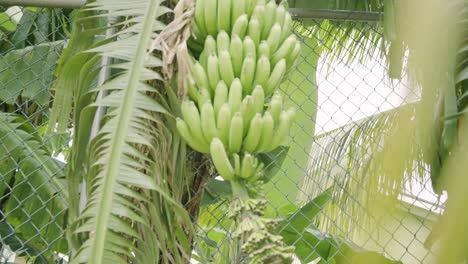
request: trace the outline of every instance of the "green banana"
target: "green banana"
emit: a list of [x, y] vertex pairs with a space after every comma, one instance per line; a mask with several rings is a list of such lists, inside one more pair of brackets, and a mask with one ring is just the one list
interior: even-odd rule
[[[264, 19], [265, 15], [265, 4], [263, 4], [257, 3], [257, 6], [255, 6], [252, 16], [255, 16], [258, 20], [260, 27], [260, 34], [262, 34], [263, 28]], [[261, 39], [263, 39], [262, 37]]]
[[227, 32], [225, 31], [220, 31], [217, 36], [216, 40], [218, 56], [222, 53], [221, 52], [225, 50], [228, 51], [230, 50], [230, 38]]
[[287, 71], [289, 71], [293, 66], [300, 54], [301, 49], [301, 45], [297, 40], [295, 46], [293, 50], [289, 55], [287, 58], [286, 62], [287, 66]]
[[273, 138], [273, 141], [270, 148], [266, 151], [271, 151], [278, 147], [285, 139], [287, 137], [294, 118], [295, 112], [292, 108], [287, 111], [283, 111], [280, 116], [277, 127], [275, 129], [275, 134]]
[[249, 55], [253, 57], [254, 63], [256, 60], [256, 46], [253, 40], [248, 36], [247, 35], [244, 39], [243, 44], [243, 55], [244, 61]]
[[218, 0], [205, 0], [205, 24], [208, 34], [212, 35], [216, 35], [217, 31], [217, 8]]
[[278, 5], [275, 11], [275, 22], [278, 23], [282, 26], [283, 26], [285, 19], [287, 10], [286, 12], [285, 6], [281, 4], [279, 5]]
[[215, 137], [217, 137], [217, 128], [215, 118], [215, 114], [211, 102], [205, 102], [202, 109], [201, 110], [201, 123], [203, 130], [204, 136], [206, 141], [209, 142]]
[[239, 111], [242, 99], [242, 86], [241, 82], [237, 77], [232, 83], [229, 90], [229, 96], [228, 101], [231, 112], [235, 112]]
[[202, 66], [204, 68], [208, 67], [207, 66], [209, 54], [204, 48], [200, 54], [198, 61]]
[[190, 147], [199, 152], [204, 153], [209, 153], [209, 149], [207, 144], [201, 143], [196, 139], [194, 137], [191, 133], [186, 123], [180, 118], [176, 118], [176, 126], [179, 133], [184, 140]]
[[270, 145], [273, 139], [274, 129], [274, 122], [273, 117], [272, 117], [270, 112], [266, 111], [264, 114], [263, 119], [263, 124], [262, 131], [259, 144], [258, 145], [256, 149], [257, 152], [264, 152]]
[[207, 69], [210, 94], [214, 94], [215, 92], [216, 87], [220, 80], [219, 69], [219, 62], [218, 58], [215, 53], [212, 53], [208, 58]]
[[256, 47], [258, 47], [260, 43], [261, 39], [261, 30], [258, 18], [254, 15], [250, 18], [250, 19], [248, 27], [248, 36], [250, 36], [254, 42]]
[[[255, 175], [254, 174], [258, 172], [258, 168], [259, 162], [257, 158], [253, 155], [251, 154], [249, 159], [247, 161], [249, 166], [247, 167], [248, 171], [247, 173], [249, 174], [249, 178], [251, 178]], [[241, 170], [242, 172], [242, 167]]]
[[226, 146], [228, 146], [229, 140], [229, 135], [231, 120], [232, 115], [230, 109], [229, 105], [226, 103], [221, 106], [221, 107], [218, 113], [217, 119], [217, 123], [218, 133], [219, 137]]
[[257, 64], [254, 80], [254, 86], [258, 85], [263, 86], [265, 86], [270, 76], [271, 66], [270, 61], [268, 57], [264, 55], [262, 55], [258, 61]]
[[200, 145], [208, 145], [208, 142], [205, 141], [202, 130], [200, 117], [198, 109], [194, 102], [190, 100], [183, 100], [181, 104], [181, 111], [183, 119], [190, 129], [192, 135], [193, 135], [194, 139], [198, 141]]
[[264, 165], [262, 162], [260, 165], [261, 169], [259, 168], [257, 168], [257, 172], [254, 175], [254, 176], [246, 180], [249, 182], [256, 182], [263, 178], [264, 176], [262, 169], [263, 169]]
[[267, 111], [269, 111], [271, 114], [276, 125], [277, 124], [278, 124], [281, 112], [282, 112], [282, 106], [283, 102], [282, 101], [282, 97], [278, 92], [274, 92], [274, 93], [270, 101]]
[[228, 50], [223, 50], [219, 55], [219, 61], [222, 63], [219, 63], [219, 71], [221, 78], [225, 81], [226, 85], [230, 86], [235, 78], [234, 73], [233, 66], [231, 58], [231, 56]]
[[232, 180], [234, 177], [235, 173], [233, 168], [230, 162], [225, 148], [222, 142], [219, 138], [214, 138], [211, 143], [210, 146], [210, 153], [215, 167], [220, 175], [221, 176], [226, 180]]
[[279, 25], [282, 25], [281, 42], [282, 42], [293, 32], [292, 29], [292, 23], [293, 23], [291, 15], [290, 16], [289, 12], [286, 12], [285, 14], [283, 23]]
[[275, 66], [265, 86], [265, 92], [266, 96], [268, 96], [273, 93], [276, 88], [280, 85], [286, 72], [286, 63], [285, 59], [281, 59]]
[[208, 89], [204, 88], [205, 87], [201, 87], [198, 89], [198, 93], [197, 95], [198, 99], [197, 104], [198, 102], [198, 108], [201, 109], [202, 109], [203, 105], [207, 102], [211, 102], [211, 97], [209, 92]]
[[247, 6], [246, 0], [234, 0], [236, 1], [232, 1], [231, 10], [231, 12], [232, 20], [235, 21], [242, 15], [246, 13], [246, 4]]
[[216, 87], [213, 106], [214, 104], [214, 109], [215, 113], [218, 113], [223, 104], [227, 102], [228, 98], [228, 88], [224, 81], [222, 80], [221, 79]]
[[243, 135], [243, 120], [242, 115], [240, 112], [236, 112], [233, 117], [231, 121], [230, 129], [229, 134], [229, 142], [228, 149], [230, 153], [236, 153], [240, 151], [242, 145]]
[[239, 176], [242, 178], [247, 179], [252, 177], [256, 171], [255, 162], [255, 158], [249, 153], [245, 153], [243, 158]]
[[271, 64], [276, 64], [279, 60], [283, 59], [287, 59], [293, 51], [295, 49], [297, 41], [295, 36], [294, 35], [290, 35], [281, 45], [279, 48], [274, 54], [271, 59]]
[[274, 54], [279, 46], [281, 39], [282, 30], [280, 24], [276, 23], [275, 23], [269, 32], [268, 38], [266, 40], [270, 48], [270, 52], [273, 54]]
[[255, 70], [256, 64], [254, 59], [249, 53], [246, 58], [244, 60], [241, 73], [240, 78], [242, 84], [244, 95], [249, 94], [252, 92], [253, 88], [253, 83], [255, 75]]
[[260, 113], [256, 113], [250, 122], [250, 126], [247, 134], [245, 138], [243, 146], [243, 150], [252, 153], [254, 153], [256, 149], [260, 142], [261, 137], [263, 128], [263, 119]]
[[231, 40], [230, 50], [230, 54], [235, 54], [237, 55], [232, 57], [232, 61], [234, 72], [235, 77], [239, 77], [241, 73], [242, 65], [243, 61], [243, 57], [238, 55], [239, 54], [243, 54], [243, 43], [239, 36], [237, 35], [232, 35]]
[[195, 22], [198, 28], [200, 35], [200, 36], [203, 40], [207, 34], [207, 30], [205, 24], [205, 1], [207, 0], [197, 0], [195, 6]]
[[206, 38], [203, 51], [201, 53], [199, 59], [200, 64], [204, 67], [207, 67], [207, 63], [209, 55], [217, 51], [216, 46], [216, 41], [213, 36], [209, 35]]
[[238, 35], [241, 39], [244, 38], [248, 27], [248, 18], [246, 14], [244, 14], [239, 17], [235, 21], [232, 28], [231, 35]]
[[189, 98], [193, 100], [194, 101], [198, 102], [198, 92], [195, 81], [187, 76], [186, 79]]
[[257, 4], [257, 0], [250, 0], [252, 1], [247, 1], [246, 6], [246, 14], [250, 17], [252, 14]]
[[192, 68], [192, 72], [195, 82], [198, 87], [203, 87], [208, 88], [209, 86], [208, 79], [205, 71], [202, 65], [197, 61], [193, 64]]
[[253, 99], [253, 98], [250, 94], [243, 99], [240, 109], [244, 122], [244, 126], [243, 135], [245, 136], [247, 133], [251, 120], [255, 115], [256, 113], [254, 108]]
[[258, 48], [258, 53], [261, 58], [261, 56], [265, 56], [269, 58], [270, 58], [270, 47], [266, 40], [262, 40]]
[[233, 0], [220, 0], [222, 1], [218, 1], [217, 20], [217, 25], [218, 31], [222, 31], [223, 30], [227, 32], [230, 32], [231, 26], [231, 1]]
[[[264, 18], [262, 30], [262, 39], [263, 39], [267, 38], [272, 27], [275, 22], [275, 18], [277, 6], [275, 2], [275, 0], [270, 0], [265, 6]], [[278, 39], [280, 36], [279, 34]]]
[[254, 89], [252, 95], [253, 102], [254, 106], [254, 111], [257, 113], [263, 113], [265, 102], [265, 95], [263, 87], [259, 85], [257, 85]]
[[233, 156], [232, 154], [234, 161], [234, 168], [235, 176], [240, 176], [241, 172], [241, 164], [240, 157], [237, 153], [233, 153]]

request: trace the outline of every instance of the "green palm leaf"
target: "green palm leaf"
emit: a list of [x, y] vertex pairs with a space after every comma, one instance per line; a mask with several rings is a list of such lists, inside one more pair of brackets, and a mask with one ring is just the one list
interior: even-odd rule
[[[405, 182], [409, 182], [416, 177], [427, 177], [426, 173], [430, 166], [431, 153], [425, 153], [418, 138], [417, 122], [411, 121], [416, 115], [418, 104], [408, 104], [392, 110], [358, 121], [316, 137], [312, 146], [308, 176], [303, 179], [299, 200], [306, 203], [310, 197], [317, 197], [324, 190], [334, 185], [332, 193], [334, 204], [329, 206], [323, 218], [318, 219], [320, 226], [330, 232], [336, 232], [342, 234], [352, 234], [355, 222], [361, 225], [370, 225], [368, 211], [379, 212], [379, 207], [386, 201], [393, 201], [403, 189]], [[343, 214], [351, 217], [339, 217]]]
[[[96, 12], [103, 17], [110, 17], [121, 14], [131, 17], [115, 36], [115, 41], [108, 43], [102, 42], [88, 52], [111, 58], [120, 63], [109, 67], [120, 69], [118, 75], [105, 82], [99, 89], [91, 90], [87, 93], [95, 94], [98, 90], [105, 91], [106, 96], [92, 101], [93, 96], [87, 96], [85, 90], [82, 94], [81, 100], [87, 99], [90, 104], [83, 109], [83, 113], [99, 107], [107, 109], [98, 133], [89, 144], [87, 163], [87, 203], [82, 213], [74, 223], [74, 231], [81, 244], [73, 259], [72, 263], [127, 263], [136, 257], [140, 263], [155, 263], [156, 257], [165, 246], [159, 244], [154, 238], [160, 235], [157, 229], [163, 226], [153, 226], [163, 215], [153, 213], [158, 210], [158, 199], [164, 200], [167, 211], [175, 211], [173, 220], [187, 219], [187, 215], [181, 206], [171, 198], [169, 191], [159, 183], [161, 174], [158, 162], [160, 152], [156, 144], [160, 135], [156, 125], [162, 123], [157, 114], [166, 113], [166, 109], [159, 104], [155, 98], [158, 93], [157, 89], [146, 82], [150, 80], [161, 80], [160, 75], [151, 69], [161, 65], [161, 60], [148, 51], [151, 43], [164, 25], [156, 19], [168, 11], [158, 0], [142, 0], [129, 2], [122, 0], [114, 1], [100, 0], [86, 6], [87, 10]], [[89, 135], [89, 127], [80, 124], [77, 128], [77, 135]], [[75, 151], [82, 152], [83, 146], [76, 146]], [[177, 234], [165, 234], [169, 236], [181, 236]], [[83, 19], [93, 19], [92, 15]], [[144, 248], [148, 244], [154, 248]]]

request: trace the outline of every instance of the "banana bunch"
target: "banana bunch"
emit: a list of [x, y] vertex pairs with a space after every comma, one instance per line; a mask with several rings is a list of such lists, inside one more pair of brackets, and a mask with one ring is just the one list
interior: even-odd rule
[[[191, 40], [189, 44], [192, 49], [204, 53], [204, 61], [213, 52], [213, 38], [218, 38], [218, 52], [226, 49], [231, 56], [236, 55], [233, 60], [236, 75], [238, 78], [243, 65], [238, 54], [251, 54], [253, 61], [249, 64], [255, 64], [262, 55], [266, 55], [270, 60], [271, 66], [277, 65], [280, 60], [285, 59], [286, 69], [289, 70], [293, 65], [300, 52], [300, 44], [291, 32], [292, 20], [290, 15], [282, 4], [277, 5], [275, 0], [197, 0]], [[228, 49], [229, 43], [226, 41], [228, 36], [235, 39], [235, 43], [232, 49]], [[219, 34], [223, 32], [222, 42], [219, 42]], [[247, 45], [238, 45], [243, 42]], [[242, 48], [248, 49], [242, 52]], [[204, 42], [210, 41], [208, 45]], [[218, 53], [218, 58], [222, 61]], [[280, 74], [279, 79], [283, 78]], [[245, 43], [248, 36], [247, 44]], [[255, 72], [255, 68], [251, 72]]]
[[[244, 179], [248, 181], [254, 181], [262, 176], [262, 172], [264, 164], [259, 162], [257, 158], [253, 155], [249, 153], [243, 153], [242, 161], [240, 155], [234, 152], [232, 155], [233, 162], [230, 161], [225, 149], [223, 142], [218, 138], [214, 138], [211, 143], [210, 148], [210, 152], [212, 156], [213, 162], [219, 173], [225, 180], [231, 180], [235, 178], [239, 178]], [[234, 163], [234, 166], [231, 164]]]
[[191, 66], [193, 73], [193, 79], [188, 79], [189, 87], [189, 94], [192, 100], [198, 100], [200, 90], [206, 89], [213, 99], [220, 80], [223, 80], [225, 85], [230, 87], [235, 78], [239, 78], [243, 87], [243, 92], [245, 96], [251, 94], [254, 88], [259, 85], [263, 87], [266, 97], [269, 97], [279, 86], [284, 79], [286, 74], [291, 68], [299, 55], [300, 45], [295, 36], [291, 35], [285, 40], [277, 50], [273, 52], [272, 46], [266, 40], [262, 40], [257, 47], [253, 39], [248, 35], [242, 39], [237, 35], [229, 36], [225, 30], [219, 32], [215, 39], [212, 35], [207, 36], [204, 46], [198, 60], [191, 61]]
[[190, 147], [202, 153], [210, 153], [214, 164], [221, 176], [228, 181], [237, 178], [253, 181], [260, 177], [263, 166], [254, 155], [258, 153], [271, 151], [278, 147], [286, 138], [295, 113], [293, 109], [283, 109], [283, 99], [276, 91], [300, 53], [300, 45], [295, 36], [291, 34], [292, 18], [282, 5], [277, 5], [275, 1], [257, 0], [197, 0], [192, 43], [197, 42], [201, 48], [198, 59], [192, 58], [191, 65], [193, 78], [187, 77], [189, 97], [181, 103], [181, 117], [176, 120], [177, 130]]
[[[176, 118], [176, 124], [179, 132], [185, 141], [194, 149], [203, 153], [210, 153], [217, 169], [225, 179], [231, 179], [235, 175], [245, 178], [246, 174], [238, 173], [251, 170], [240, 170], [245, 166], [237, 166], [236, 157], [237, 153], [253, 154], [271, 151], [280, 146], [287, 136], [295, 114], [293, 107], [287, 110], [283, 109], [282, 97], [276, 92], [264, 108], [263, 90], [260, 85], [255, 88], [252, 96], [246, 96], [241, 102], [242, 86], [239, 79], [235, 79], [229, 93], [222, 102], [215, 101], [214, 106], [209, 98], [202, 99], [198, 107], [193, 100], [184, 100], [181, 105], [182, 118]], [[226, 89], [226, 85], [221, 82], [220, 89]], [[256, 173], [248, 173], [248, 179]], [[252, 162], [254, 168], [259, 164]], [[219, 169], [221, 168], [232, 168], [230, 169]]]

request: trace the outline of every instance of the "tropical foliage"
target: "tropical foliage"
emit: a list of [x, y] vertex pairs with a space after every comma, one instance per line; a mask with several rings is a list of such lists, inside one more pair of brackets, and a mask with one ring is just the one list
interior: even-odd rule
[[[175, 116], [180, 116], [180, 83], [169, 69], [185, 64], [179, 59], [175, 65], [168, 57], [179, 56], [189, 35], [194, 1], [177, 1], [141, 0], [129, 2], [122, 0], [97, 0], [75, 13], [58, 10], [23, 9], [20, 20], [13, 20], [5, 13], [0, 13], [0, 123], [0, 175], [1, 211], [6, 216], [0, 224], [0, 234], [3, 241], [20, 254], [35, 258], [36, 263], [51, 263], [55, 257], [51, 252], [71, 252], [73, 263], [187, 263], [192, 258], [205, 262], [223, 263], [227, 261], [232, 220], [225, 217], [232, 194], [232, 184], [212, 178], [216, 174], [208, 158], [189, 149], [176, 131]], [[402, 29], [402, 10], [413, 10], [413, 6], [397, 5], [392, 1], [289, 1], [290, 7], [363, 11], [385, 11], [385, 23], [364, 28], [358, 23], [305, 20], [295, 24], [295, 30], [303, 40], [303, 54], [281, 91], [291, 100], [285, 106], [300, 105], [287, 147], [257, 157], [265, 164], [265, 187], [267, 194], [266, 216], [283, 217], [277, 228], [286, 244], [295, 247], [295, 255], [304, 263], [320, 258], [322, 262], [357, 263], [371, 259], [378, 263], [394, 263], [375, 252], [369, 252], [331, 232], [330, 225], [319, 215], [336, 203], [349, 204], [353, 196], [367, 202], [370, 194], [390, 190], [395, 197], [415, 170], [422, 176], [428, 167], [438, 191], [449, 188], [456, 198], [462, 191], [441, 176], [464, 172], [453, 168], [451, 159], [462, 159], [456, 155], [463, 124], [461, 117], [466, 111], [466, 67], [464, 37], [454, 46], [430, 34], [426, 42], [440, 43], [431, 50], [436, 56], [425, 66], [411, 73], [421, 94], [421, 101], [313, 138], [317, 108], [317, 87], [315, 74], [320, 57], [331, 63], [344, 59], [349, 62], [356, 58], [362, 62], [380, 50], [387, 59], [391, 77], [399, 79], [404, 68], [404, 52], [409, 51], [409, 66], [422, 66], [421, 41]], [[323, 192], [314, 188], [313, 179], [330, 179], [320, 168], [331, 168], [338, 159], [347, 172], [342, 177], [327, 184], [330, 188]], [[304, 171], [311, 159], [309, 151], [313, 143], [326, 140], [331, 135], [339, 139], [338, 144], [326, 144], [322, 152], [313, 153], [312, 171], [308, 176]], [[456, 204], [446, 214], [455, 216], [441, 222], [437, 234], [455, 218], [464, 219]], [[307, 194], [297, 203], [278, 198], [299, 193]], [[449, 39], [456, 33], [444, 31], [442, 24], [432, 26]], [[451, 228], [443, 239], [461, 239]], [[437, 81], [425, 79], [435, 68], [439, 74]], [[388, 162], [388, 154], [401, 153], [399, 160]], [[59, 154], [65, 154], [67, 165], [53, 159]], [[419, 120], [407, 127], [403, 122], [415, 117]], [[349, 222], [338, 222], [345, 229], [353, 229]], [[53, 110], [48, 113], [51, 92], [53, 96]], [[67, 226], [69, 230], [66, 240], [60, 235]], [[68, 28], [67, 19], [73, 19], [72, 33]], [[363, 185], [368, 194], [357, 194]], [[444, 89], [437, 89], [433, 83], [441, 83]], [[419, 131], [431, 131], [430, 136], [422, 135]], [[45, 90], [55, 77], [51, 91]], [[73, 146], [67, 149], [71, 133]], [[350, 213], [358, 212], [350, 203]], [[447, 249], [459, 253], [463, 248]], [[456, 18], [465, 18], [462, 11]], [[68, 43], [62, 53], [65, 38]], [[303, 180], [301, 191], [297, 186]]]
[[10, 15], [5, 12], [0, 13], [1, 24], [0, 29], [0, 94], [0, 139], [0, 177], [2, 183], [0, 189], [2, 218], [0, 232], [2, 238], [17, 254], [33, 259], [38, 263], [49, 263], [55, 259], [53, 252], [66, 252], [68, 247], [62, 234], [67, 225], [65, 216], [67, 207], [66, 183], [64, 179], [64, 164], [52, 157], [67, 150], [67, 142], [66, 135], [45, 136], [50, 94], [49, 87], [53, 80], [56, 62], [62, 50], [67, 28], [64, 20], [69, 16], [60, 10], [18, 9], [13, 10], [14, 19], [10, 19]]

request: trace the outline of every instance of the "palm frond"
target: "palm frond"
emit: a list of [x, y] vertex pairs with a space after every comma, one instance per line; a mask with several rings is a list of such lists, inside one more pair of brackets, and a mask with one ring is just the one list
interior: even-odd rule
[[334, 205], [329, 206], [326, 216], [319, 220], [321, 227], [331, 232], [348, 235], [354, 233], [356, 222], [362, 225], [369, 224], [368, 208], [375, 208], [383, 202], [395, 199], [404, 188], [405, 182], [410, 182], [415, 177], [425, 177], [431, 169], [421, 145], [417, 140], [417, 131], [414, 119], [417, 104], [408, 104], [392, 110], [358, 121], [316, 137], [312, 147], [308, 176], [304, 179], [299, 197], [302, 202], [306, 202], [333, 186], [333, 199]]
[[[74, 114], [78, 117], [75, 129], [80, 143], [74, 145], [70, 172], [77, 168], [86, 174], [87, 200], [85, 208], [73, 225], [75, 236], [73, 246], [79, 245], [72, 263], [125, 263], [137, 259], [139, 263], [159, 263], [162, 253], [167, 263], [172, 258], [166, 254], [183, 255], [188, 248], [182, 239], [184, 223], [191, 223], [188, 215], [180, 203], [173, 198], [164, 174], [164, 169], [158, 161], [165, 158], [160, 138], [168, 135], [160, 132], [168, 129], [162, 124], [161, 115], [168, 112], [155, 98], [161, 99], [158, 90], [153, 86], [148, 84], [148, 80], [161, 80], [161, 75], [152, 69], [161, 66], [161, 60], [149, 51], [150, 45], [164, 25], [157, 18], [169, 11], [159, 0], [117, 1], [99, 0], [86, 6], [84, 15], [80, 21], [92, 20], [98, 17], [111, 18], [121, 14], [130, 18], [124, 22], [117, 25], [120, 31], [109, 39], [100, 42], [92, 41], [94, 48], [70, 58], [75, 63], [82, 61], [86, 54], [97, 54], [114, 60], [115, 64], [107, 66], [118, 70], [117, 74], [96, 89], [89, 89], [97, 72], [93, 68], [97, 61], [94, 56], [85, 67], [90, 72], [82, 72], [78, 77], [79, 97], [75, 107], [83, 111]], [[89, 121], [97, 107], [107, 109], [98, 133], [91, 141], [88, 148], [86, 140], [89, 136]], [[102, 31], [102, 27], [95, 23], [94, 27], [86, 28], [85, 34]], [[97, 91], [104, 91], [105, 96], [94, 99]], [[173, 263], [181, 263], [181, 256], [173, 256]], [[165, 232], [166, 225], [171, 225], [174, 232]], [[77, 39], [73, 46], [80, 47], [80, 40]], [[84, 45], [90, 46], [87, 38]]]
[[[319, 44], [322, 48], [322, 57], [327, 64], [340, 63], [350, 63], [353, 61], [358, 61], [363, 64], [377, 55], [385, 56], [387, 52], [387, 45], [384, 40], [383, 33], [383, 24], [379, 22], [339, 21], [324, 19], [297, 18], [294, 29], [305, 37], [316, 38]], [[351, 1], [346, 0], [342, 1], [297, 1], [293, 2], [292, 7], [299, 8], [356, 11], [381, 12], [384, 6], [382, 1]]]

